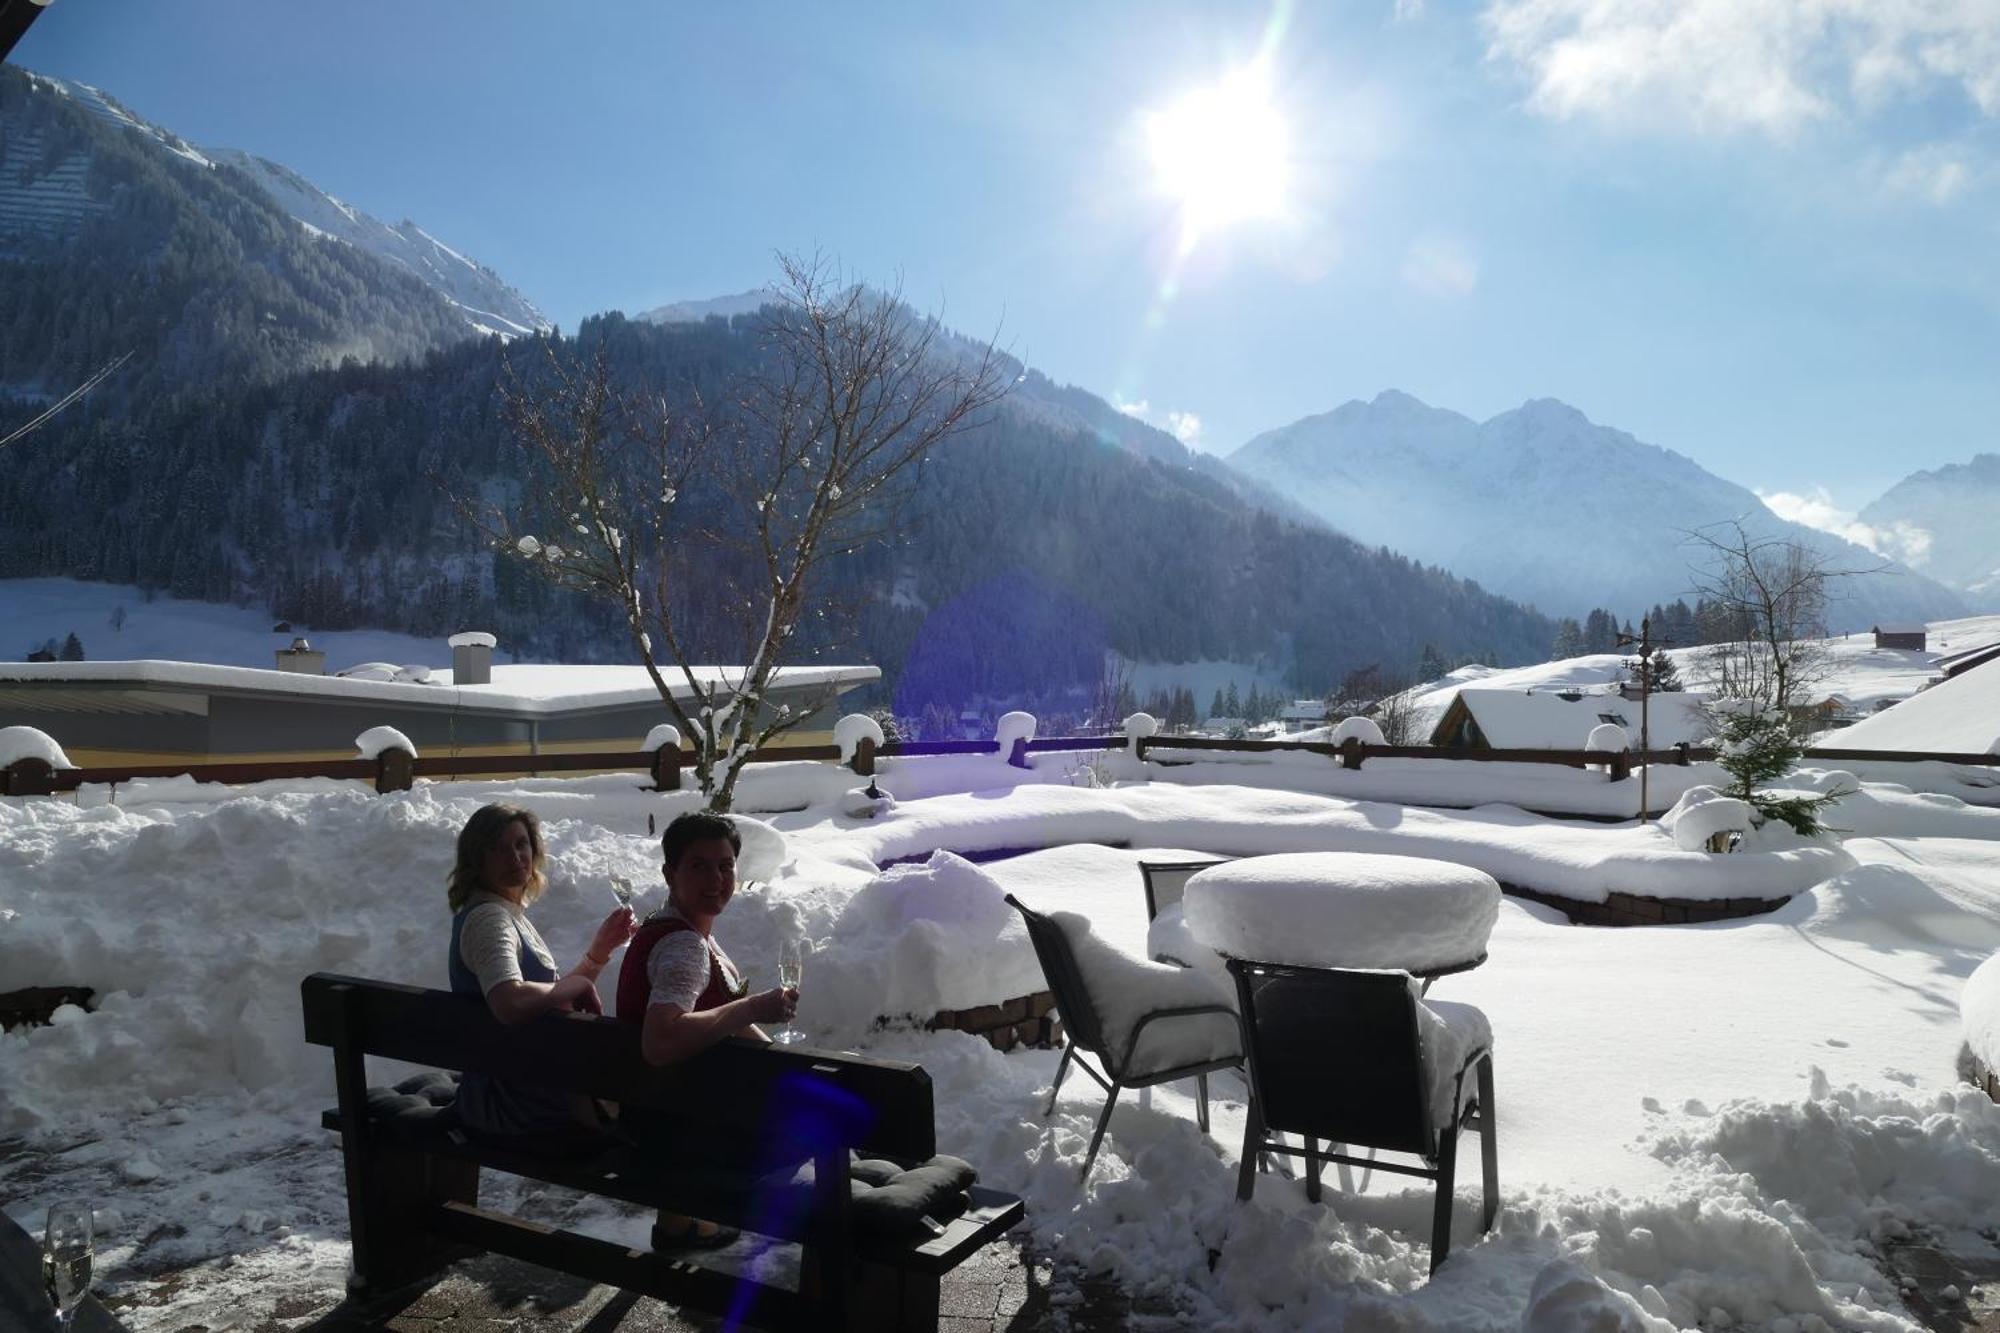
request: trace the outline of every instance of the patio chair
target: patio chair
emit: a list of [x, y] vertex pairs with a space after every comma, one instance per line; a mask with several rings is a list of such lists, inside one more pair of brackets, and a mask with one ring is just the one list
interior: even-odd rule
[[1209, 950], [1193, 941], [1187, 933], [1181, 914], [1186, 882], [1195, 873], [1226, 862], [1227, 858], [1181, 861], [1141, 861], [1138, 865], [1144, 886], [1148, 924], [1148, 953], [1153, 959], [1185, 966], [1206, 966], [1219, 969], [1219, 962]]
[[[1474, 1006], [1421, 1000], [1409, 974], [1291, 967], [1234, 959], [1227, 964], [1237, 987], [1251, 1091], [1238, 1186], [1239, 1200], [1250, 1198], [1257, 1163], [1265, 1152], [1304, 1157], [1308, 1199], [1320, 1199], [1320, 1168], [1327, 1162], [1385, 1170], [1434, 1180], [1431, 1272], [1443, 1262], [1449, 1250], [1457, 1139], [1462, 1129], [1477, 1127], [1482, 1149], [1482, 1232], [1491, 1227], [1499, 1202], [1490, 1025]], [[1414, 1155], [1420, 1165], [1356, 1157], [1336, 1149], [1347, 1145]], [[1273, 1137], [1279, 1132], [1302, 1136], [1303, 1148]]]
[[[1084, 918], [1037, 913], [1009, 894], [1005, 900], [1021, 914], [1053, 997], [1064, 1032], [1063, 1051], [1044, 1116], [1051, 1114], [1072, 1061], [1104, 1089], [1108, 1096], [1089, 1146], [1081, 1175], [1087, 1178], [1120, 1092], [1189, 1077], [1196, 1079], [1199, 1128], [1208, 1132], [1207, 1073], [1242, 1064], [1240, 1029], [1225, 991], [1207, 974], [1136, 959], [1089, 935]], [[1084, 1057], [1095, 1055], [1102, 1074]]]

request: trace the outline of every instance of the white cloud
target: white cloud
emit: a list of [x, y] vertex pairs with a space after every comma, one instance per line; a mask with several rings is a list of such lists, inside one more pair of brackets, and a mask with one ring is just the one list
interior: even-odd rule
[[1450, 238], [1428, 237], [1413, 242], [1407, 251], [1401, 270], [1403, 280], [1419, 291], [1431, 296], [1456, 297], [1468, 295], [1478, 285], [1479, 269], [1477, 261], [1464, 245]]
[[1168, 410], [1158, 413], [1153, 412], [1147, 399], [1129, 401], [1114, 392], [1111, 402], [1115, 410], [1170, 433], [1183, 444], [1191, 448], [1199, 448], [1203, 423], [1198, 415], [1190, 411]]
[[1884, 176], [1884, 186], [1890, 193], [1919, 197], [1941, 207], [1959, 195], [1969, 182], [1970, 172], [1962, 155], [1952, 148], [1939, 144], [1906, 151], [1889, 166]]
[[1809, 494], [1757, 491], [1759, 498], [1778, 517], [1842, 537], [1880, 555], [1918, 568], [1927, 562], [1932, 539], [1931, 532], [1904, 521], [1882, 526], [1862, 523], [1854, 513], [1839, 508], [1824, 488], [1815, 487]]
[[1399, 22], [1411, 21], [1422, 17], [1425, 7], [1425, 0], [1394, 0], [1393, 9], [1393, 18]]
[[1492, 58], [1519, 66], [1531, 79], [1530, 108], [1559, 120], [1585, 115], [1661, 129], [1683, 124], [1704, 132], [1754, 131], [1781, 138], [1849, 108], [1874, 109], [1891, 100], [1948, 92], [1962, 95], [1986, 116], [2000, 116], [2000, 5], [1991, 0], [1489, 0], [1483, 15]]

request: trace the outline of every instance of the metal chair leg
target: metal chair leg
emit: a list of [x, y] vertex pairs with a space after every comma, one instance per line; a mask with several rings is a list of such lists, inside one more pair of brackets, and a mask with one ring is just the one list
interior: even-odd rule
[[1454, 1196], [1458, 1127], [1453, 1125], [1441, 1134], [1438, 1160], [1432, 1236], [1430, 1271], [1433, 1275], [1448, 1256]]
[[1114, 1079], [1103, 1110], [1090, 1143], [1080, 1179], [1087, 1180], [1088, 1176], [1116, 1104], [1120, 1084]]
[[1320, 1202], [1322, 1194], [1321, 1183], [1321, 1172], [1322, 1164], [1317, 1155], [1319, 1141], [1314, 1137], [1309, 1135], [1304, 1138], [1304, 1144], [1306, 1151], [1306, 1195], [1309, 1201], [1316, 1203]]
[[1208, 1085], [1206, 1073], [1196, 1074], [1198, 1094], [1198, 1127], [1203, 1134], [1207, 1134], [1210, 1128], [1208, 1098]]
[[1238, 1201], [1246, 1201], [1251, 1198], [1254, 1186], [1254, 1177], [1260, 1160], [1264, 1155], [1257, 1146], [1262, 1136], [1261, 1121], [1254, 1098], [1247, 1107], [1246, 1126], [1239, 1170], [1237, 1195]]
[[1490, 1054], [1481, 1060], [1477, 1070], [1482, 1168], [1482, 1231], [1489, 1231], [1495, 1220], [1499, 1198], [1497, 1159], [1497, 1115], [1494, 1101], [1492, 1059]]
[[1051, 1115], [1055, 1106], [1061, 1085], [1065, 1077], [1075, 1049], [1065, 1041], [1063, 1050], [1048, 1102], [1044, 1110], [1044, 1119]]

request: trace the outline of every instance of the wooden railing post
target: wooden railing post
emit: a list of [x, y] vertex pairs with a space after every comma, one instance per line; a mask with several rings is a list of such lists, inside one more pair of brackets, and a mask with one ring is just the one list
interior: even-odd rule
[[682, 753], [677, 744], [667, 744], [653, 751], [651, 773], [655, 790], [666, 791], [679, 790], [681, 785]]
[[1364, 747], [1359, 737], [1350, 736], [1339, 745], [1341, 765], [1348, 770], [1361, 770], [1364, 760]]
[[862, 736], [857, 741], [850, 765], [853, 772], [859, 776], [874, 776], [876, 769], [876, 743], [871, 736]]
[[1024, 769], [1029, 766], [1027, 761], [1028, 741], [1026, 737], [1016, 737], [1013, 744], [1011, 753], [1008, 758], [1008, 763], [1013, 766]]
[[1614, 782], [1625, 780], [1630, 776], [1630, 755], [1625, 750], [1608, 753], [1609, 780]]
[[415, 756], [400, 747], [392, 747], [382, 751], [377, 758], [377, 772], [375, 780], [375, 787], [378, 795], [410, 790], [413, 785]]
[[54, 768], [48, 761], [37, 757], [22, 757], [0, 771], [0, 796], [41, 796], [52, 795], [54, 790]]

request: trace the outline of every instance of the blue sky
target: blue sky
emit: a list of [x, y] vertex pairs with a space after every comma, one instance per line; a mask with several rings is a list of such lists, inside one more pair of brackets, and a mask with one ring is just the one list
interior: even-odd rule
[[[1223, 454], [1262, 431], [1392, 386], [1479, 418], [1548, 395], [1761, 490], [1789, 492], [1830, 525], [1906, 473], [2000, 448], [2000, 189], [2000, 5], [1899, 0], [1508, 0], [1252, 5], [508, 4], [154, 5], [58, 0], [13, 54], [21, 65], [95, 84], [192, 141], [262, 153], [390, 222], [405, 216], [502, 273], [567, 328], [589, 313], [741, 291], [769, 281], [774, 250], [823, 250], [973, 333], [993, 331], [1034, 366], [1123, 403]], [[1184, 202], [1160, 191], [1146, 118], [1259, 59], [1288, 145], [1282, 213], [1209, 230], [1183, 254]]]

